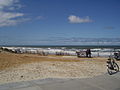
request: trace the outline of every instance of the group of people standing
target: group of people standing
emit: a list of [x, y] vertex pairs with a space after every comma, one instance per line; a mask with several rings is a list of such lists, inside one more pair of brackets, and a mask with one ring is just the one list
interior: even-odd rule
[[92, 50], [88, 49], [83, 53], [79, 51], [76, 51], [77, 57], [81, 57], [84, 56], [90, 58], [91, 58], [91, 51]]
[[90, 59], [91, 55], [91, 51], [92, 50], [88, 49], [86, 51], [86, 57], [89, 57]]

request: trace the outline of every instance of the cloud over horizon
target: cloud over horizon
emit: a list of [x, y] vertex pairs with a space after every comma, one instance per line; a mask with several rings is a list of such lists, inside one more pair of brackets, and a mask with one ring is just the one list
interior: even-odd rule
[[28, 19], [23, 18], [24, 14], [25, 13], [13, 12], [13, 11], [22, 7], [19, 3], [20, 3], [19, 0], [0, 0], [0, 27], [11, 26], [18, 24], [18, 23], [26, 21]]
[[84, 18], [78, 17], [80, 16], [70, 15], [68, 18], [69, 22], [72, 23], [89, 23], [94, 21], [90, 19], [89, 16], [87, 16]]
[[[63, 37], [51, 37], [44, 39], [39, 39], [41, 38], [37, 39], [39, 38], [34, 39], [36, 38], [29, 40], [21, 39], [20, 43], [19, 41], [18, 43], [16, 39], [17, 44], [21, 44], [21, 43], [25, 45], [120, 45], [120, 38], [87, 38], [73, 37], [69, 38]], [[13, 42], [12, 38], [10, 42], [10, 43]]]

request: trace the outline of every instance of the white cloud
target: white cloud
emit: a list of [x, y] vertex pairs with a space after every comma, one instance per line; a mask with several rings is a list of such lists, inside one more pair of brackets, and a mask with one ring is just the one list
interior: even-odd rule
[[[0, 9], [3, 9], [7, 7], [11, 8], [12, 6], [12, 8], [16, 6], [16, 4], [20, 1], [18, 0], [0, 0]], [[19, 6], [19, 5], [18, 4], [18, 6]]]
[[[20, 8], [21, 5], [19, 4], [19, 0], [0, 0], [0, 27], [11, 26], [11, 25], [15, 25], [26, 20], [26, 19], [23, 18], [24, 14], [22, 13], [17, 12], [13, 12], [13, 10]], [[12, 10], [12, 12], [9, 11]]]
[[94, 21], [90, 19], [89, 16], [87, 16], [84, 18], [79, 17], [74, 15], [70, 15], [68, 18], [69, 22], [72, 23], [87, 23], [92, 22]]
[[0, 12], [0, 27], [7, 26], [15, 25], [20, 22], [19, 16], [20, 17], [21, 17], [25, 14], [20, 13], [16, 13], [4, 12]]

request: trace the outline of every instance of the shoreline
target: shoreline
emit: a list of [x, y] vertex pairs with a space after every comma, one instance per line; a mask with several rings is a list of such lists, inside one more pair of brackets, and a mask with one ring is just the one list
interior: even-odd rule
[[[75, 48], [70, 47], [72, 48], [62, 47], [1, 47], [1, 50], [8, 52], [19, 54], [37, 54], [45, 56], [51, 55], [62, 56], [75, 56], [78, 54], [75, 52], [79, 51], [80, 52], [82, 56], [86, 56], [86, 52], [87, 48], [85, 49], [86, 48], [81, 48], [73, 47]], [[99, 48], [91, 48], [92, 57], [109, 57], [110, 55], [114, 55], [114, 53], [120, 51], [120, 49], [118, 48], [103, 48], [97, 47]]]

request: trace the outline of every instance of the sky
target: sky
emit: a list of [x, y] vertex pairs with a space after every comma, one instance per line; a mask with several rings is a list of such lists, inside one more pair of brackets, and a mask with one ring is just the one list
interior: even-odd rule
[[120, 0], [0, 0], [0, 45], [99, 45], [120, 45]]

